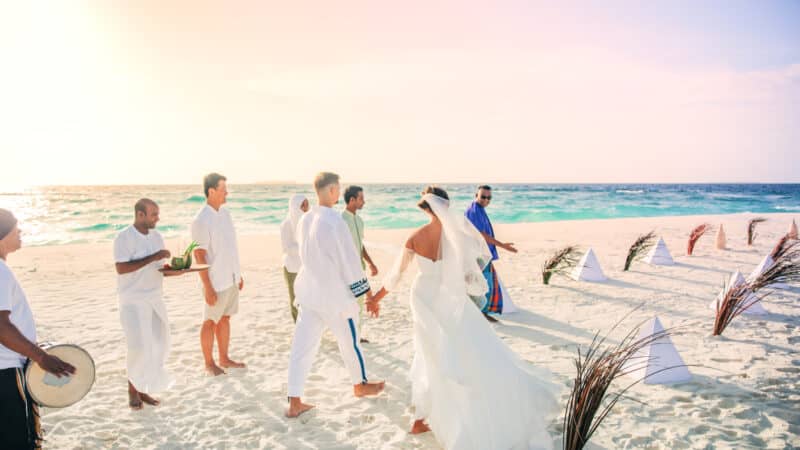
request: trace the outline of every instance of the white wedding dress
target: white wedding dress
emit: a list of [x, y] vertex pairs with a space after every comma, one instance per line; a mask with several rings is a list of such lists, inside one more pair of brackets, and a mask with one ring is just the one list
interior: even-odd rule
[[[464, 226], [458, 218], [451, 216], [443, 221], [442, 258], [435, 262], [406, 248], [383, 284], [389, 290], [393, 289], [412, 259], [416, 260], [419, 269], [411, 289], [410, 301], [413, 317], [414, 357], [410, 373], [412, 384], [412, 398], [416, 419], [425, 419], [438, 441], [444, 448], [464, 450], [552, 449], [552, 440], [546, 428], [556, 409], [555, 390], [547, 371], [535, 368], [520, 359], [500, 338], [467, 296], [468, 292], [475, 294], [476, 287], [485, 291], [487, 286], [478, 266], [471, 260], [465, 274], [460, 257], [472, 258], [467, 248], [486, 247], [479, 235], [475, 246], [470, 242], [472, 230], [462, 231]], [[444, 203], [433, 209], [440, 218], [448, 212]], [[429, 195], [423, 197], [431, 203], [440, 198]]]

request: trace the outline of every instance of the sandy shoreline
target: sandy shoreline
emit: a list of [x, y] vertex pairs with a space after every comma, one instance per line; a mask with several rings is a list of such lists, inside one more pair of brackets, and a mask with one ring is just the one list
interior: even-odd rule
[[[683, 325], [685, 332], [672, 338], [695, 377], [691, 382], [673, 386], [637, 386], [628, 394], [638, 401], [622, 400], [592, 440], [596, 448], [791, 448], [800, 444], [800, 289], [777, 292], [763, 303], [771, 315], [737, 318], [721, 339], [709, 336], [714, 312], [706, 308], [733, 269], [748, 274], [787, 230], [795, 214], [766, 214], [754, 247], [746, 247], [745, 228], [751, 213], [719, 216], [661, 217], [497, 225], [498, 237], [517, 244], [520, 254], [502, 253], [497, 268], [521, 312], [504, 318], [495, 329], [523, 358], [550, 369], [563, 387], [561, 405], [574, 372], [572, 361], [576, 345], [588, 344], [597, 329], [605, 331], [635, 306], [646, 303], [625, 322], [625, 329], [656, 314], [665, 326]], [[289, 344], [293, 328], [282, 274], [278, 235], [240, 236], [245, 285], [238, 314], [232, 322], [231, 356], [245, 360], [250, 367], [216, 379], [204, 376], [198, 338], [202, 310], [197, 277], [189, 276], [165, 280], [165, 299], [170, 317], [173, 346], [169, 367], [178, 383], [161, 397], [164, 405], [133, 413], [127, 408], [124, 341], [119, 321], [110, 243], [24, 248], [8, 259], [32, 304], [40, 340], [77, 343], [94, 355], [98, 379], [91, 393], [76, 406], [43, 412], [48, 448], [438, 448], [433, 436], [410, 437], [406, 433], [411, 422], [409, 368], [412, 354], [408, 292], [411, 276], [384, 303], [382, 318], [367, 321], [364, 334], [374, 342], [363, 348], [369, 375], [387, 379], [387, 392], [376, 399], [357, 400], [352, 397], [334, 340], [327, 333], [308, 384], [307, 397], [320, 408], [299, 421], [283, 419]], [[568, 244], [594, 249], [610, 281], [603, 283], [581, 283], [554, 276], [550, 286], [541, 285], [540, 265], [553, 250]], [[627, 249], [638, 235], [654, 229], [663, 237], [677, 264], [666, 268], [635, 263], [630, 272], [621, 272]], [[367, 246], [382, 271], [387, 271], [409, 230], [367, 230]], [[726, 227], [729, 250], [714, 250], [712, 234], [701, 239], [692, 257], [684, 256], [688, 231], [703, 221]], [[560, 418], [554, 418], [553, 439], [557, 440]], [[167, 246], [175, 251], [179, 243], [173, 240]]]

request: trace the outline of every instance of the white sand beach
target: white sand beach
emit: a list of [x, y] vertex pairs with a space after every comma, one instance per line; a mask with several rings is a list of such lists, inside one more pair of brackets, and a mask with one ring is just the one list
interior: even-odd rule
[[[746, 225], [752, 214], [722, 216], [666, 217], [496, 225], [497, 236], [518, 246], [519, 254], [502, 253], [496, 268], [521, 312], [503, 317], [495, 329], [523, 359], [550, 369], [562, 387], [560, 403], [564, 405], [574, 372], [575, 346], [588, 344], [597, 330], [604, 332], [637, 305], [644, 304], [611, 336], [613, 341], [643, 320], [657, 315], [665, 327], [682, 326], [672, 340], [694, 376], [691, 382], [669, 386], [639, 384], [619, 403], [592, 439], [591, 448], [699, 449], [800, 448], [800, 288], [778, 291], [763, 302], [770, 315], [738, 317], [721, 337], [711, 337], [714, 311], [707, 308], [733, 270], [740, 270], [746, 277], [788, 229], [794, 215], [771, 213], [759, 227], [754, 247], [746, 247]], [[285, 419], [288, 352], [293, 329], [282, 272], [278, 235], [239, 236], [245, 281], [238, 315], [232, 319], [231, 355], [249, 366], [215, 378], [205, 376], [199, 342], [202, 307], [199, 279], [194, 274], [165, 280], [165, 299], [170, 317], [173, 347], [168, 367], [178, 380], [172, 389], [159, 396], [163, 405], [132, 412], [127, 405], [124, 338], [119, 321], [111, 243], [24, 248], [8, 259], [27, 294], [36, 319], [40, 340], [80, 344], [94, 356], [98, 375], [93, 390], [79, 403], [63, 410], [44, 409], [45, 448], [270, 448], [313, 449], [439, 448], [432, 434], [415, 437], [406, 434], [411, 424], [409, 368], [413, 356], [408, 294], [411, 275], [383, 302], [382, 317], [366, 321], [364, 335], [373, 342], [363, 346], [369, 376], [388, 380], [385, 393], [374, 399], [354, 399], [333, 337], [326, 333], [304, 397], [318, 408], [296, 420]], [[609, 281], [598, 283], [577, 282], [555, 275], [548, 287], [541, 283], [540, 266], [554, 250], [568, 244], [593, 248]], [[651, 266], [637, 261], [629, 272], [622, 271], [627, 249], [637, 236], [652, 230], [663, 237], [677, 264], [670, 266]], [[367, 247], [381, 270], [387, 272], [409, 230], [367, 230]], [[685, 255], [689, 230], [703, 222], [725, 226], [729, 250], [714, 250], [714, 233], [702, 237], [691, 257]], [[552, 421], [552, 438], [559, 448], [561, 412]], [[173, 252], [179, 247], [176, 241], [167, 243]], [[370, 282], [380, 287], [380, 276]]]

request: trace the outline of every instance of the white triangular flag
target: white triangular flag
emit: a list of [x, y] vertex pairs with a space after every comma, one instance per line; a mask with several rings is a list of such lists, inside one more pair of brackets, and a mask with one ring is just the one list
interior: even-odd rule
[[[644, 379], [644, 384], [671, 384], [689, 381], [692, 376], [671, 340], [669, 336], [665, 335], [639, 350], [625, 364], [624, 369], [633, 377], [637, 379]], [[643, 339], [663, 331], [663, 327], [657, 316], [642, 327], [637, 340]]]
[[790, 239], [798, 240], [798, 229], [794, 219], [793, 220], [788, 233]]
[[606, 278], [602, 270], [599, 262], [592, 249], [590, 247], [570, 274], [572, 279], [579, 281], [604, 281]]
[[662, 237], [660, 237], [656, 245], [652, 247], [652, 248], [646, 257], [645, 256], [644, 262], [653, 265], [673, 265], [674, 263], [673, 259]]
[[513, 302], [510, 295], [500, 279], [498, 277], [498, 282], [500, 289], [503, 302], [502, 307], [502, 314], [512, 314], [518, 312], [518, 308], [516, 306]]
[[[713, 301], [708, 305], [709, 309], [716, 310], [718, 302], [722, 303], [723, 297], [728, 291], [734, 287], [745, 283], [746, 281], [742, 274], [738, 270], [732, 274], [728, 283]], [[755, 302], [756, 298], [753, 294], [750, 294], [745, 301], [745, 304], [751, 304], [748, 308], [743, 311], [743, 314], [758, 315], [765, 315], [770, 313], [763, 307], [762, 302]]]

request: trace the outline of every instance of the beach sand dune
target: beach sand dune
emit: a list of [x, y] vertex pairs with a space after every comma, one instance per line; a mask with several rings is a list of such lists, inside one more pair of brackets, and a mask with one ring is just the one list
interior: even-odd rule
[[[790, 226], [793, 215], [767, 215], [754, 247], [746, 247], [746, 213], [729, 216], [648, 218], [497, 225], [498, 236], [517, 244], [520, 254], [502, 253], [497, 269], [522, 312], [502, 318], [495, 329], [522, 358], [550, 369], [563, 389], [560, 403], [564, 404], [574, 371], [575, 346], [588, 344], [597, 330], [604, 332], [636, 306], [643, 304], [610, 339], [614, 341], [636, 324], [657, 314], [665, 327], [682, 327], [672, 340], [694, 375], [692, 382], [670, 386], [638, 385], [620, 402], [594, 437], [591, 448], [703, 449], [710, 448], [794, 448], [800, 443], [800, 289], [778, 290], [763, 303], [770, 315], [737, 317], [722, 337], [710, 337], [714, 313], [707, 308], [733, 270], [748, 274]], [[34, 312], [40, 340], [77, 343], [93, 354], [97, 367], [97, 382], [87, 398], [66, 409], [42, 411], [47, 448], [324, 448], [328, 449], [439, 448], [431, 434], [411, 438], [407, 433], [412, 420], [408, 374], [412, 353], [408, 292], [411, 275], [384, 302], [381, 318], [367, 320], [364, 335], [374, 342], [363, 346], [369, 375], [387, 379], [386, 393], [374, 399], [354, 399], [332, 335], [326, 334], [307, 386], [306, 398], [319, 408], [295, 421], [284, 419], [287, 361], [293, 328], [280, 263], [280, 247], [277, 236], [240, 236], [245, 284], [238, 315], [233, 318], [231, 354], [249, 364], [247, 370], [230, 370], [226, 377], [205, 377], [199, 345], [202, 299], [196, 275], [165, 280], [165, 299], [170, 316], [173, 346], [168, 368], [177, 378], [174, 388], [160, 395], [162, 406], [133, 413], [127, 406], [124, 339], [119, 321], [110, 243], [24, 248], [9, 260], [27, 294]], [[549, 253], [568, 243], [594, 249], [609, 280], [601, 283], [576, 282], [556, 275], [549, 286], [541, 285], [540, 266]], [[673, 266], [652, 266], [637, 261], [629, 272], [622, 272], [626, 251], [638, 235], [654, 229], [664, 239], [677, 263]], [[409, 230], [368, 230], [367, 244], [380, 269], [388, 271]], [[705, 221], [726, 227], [729, 250], [715, 250], [713, 233], [701, 239], [691, 257], [684, 256], [689, 230]], [[551, 424], [554, 442], [559, 439], [560, 411]], [[178, 241], [167, 243], [175, 253]]]

